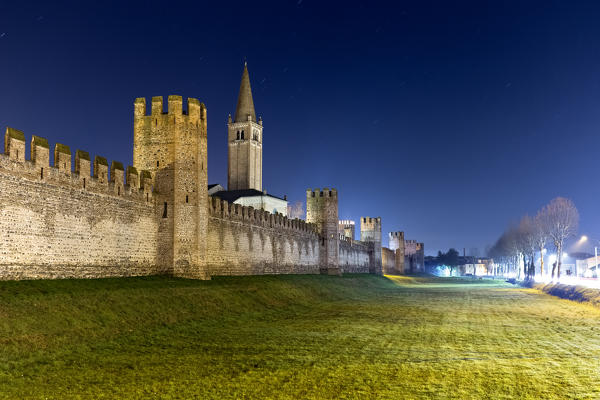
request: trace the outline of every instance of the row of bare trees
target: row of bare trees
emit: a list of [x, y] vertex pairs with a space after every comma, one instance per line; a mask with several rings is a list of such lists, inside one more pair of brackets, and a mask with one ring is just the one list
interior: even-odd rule
[[556, 251], [556, 261], [552, 265], [551, 275], [553, 279], [559, 279], [561, 272], [561, 265], [565, 242], [571, 237], [576, 236], [579, 220], [579, 214], [573, 202], [569, 199], [558, 197], [538, 211], [534, 218], [528, 215], [523, 216], [518, 224], [511, 224], [490, 249], [488, 255], [494, 259], [498, 269], [496, 273], [505, 275], [514, 271], [519, 279], [534, 279], [536, 271], [535, 260], [538, 253], [540, 256], [540, 274], [544, 276], [544, 250], [547, 245], [552, 245]]

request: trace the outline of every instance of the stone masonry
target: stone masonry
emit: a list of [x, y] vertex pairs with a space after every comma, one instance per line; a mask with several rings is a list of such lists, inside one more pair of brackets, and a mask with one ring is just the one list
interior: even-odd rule
[[[330, 188], [307, 190], [306, 221], [230, 203], [207, 194], [207, 108], [196, 99], [173, 95], [168, 97], [166, 111], [163, 97], [152, 97], [148, 108], [146, 98], [135, 98], [133, 118], [133, 165], [126, 168], [120, 163], [80, 150], [73, 151], [66, 145], [54, 144], [52, 166], [49, 142], [42, 137], [32, 136], [27, 146], [25, 133], [7, 127], [4, 139], [4, 154], [0, 154], [0, 279], [85, 278], [163, 274], [196, 279], [208, 279], [214, 275], [288, 274], [309, 273], [382, 273], [381, 218], [361, 218], [361, 241], [341, 235], [338, 228], [338, 191]], [[228, 173], [230, 188], [262, 190], [262, 121], [255, 116], [248, 73], [245, 66], [235, 118], [228, 123], [229, 152]]]

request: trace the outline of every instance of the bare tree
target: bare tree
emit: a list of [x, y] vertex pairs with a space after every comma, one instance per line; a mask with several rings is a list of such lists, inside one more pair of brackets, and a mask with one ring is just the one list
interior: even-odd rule
[[531, 279], [535, 274], [535, 264], [534, 262], [537, 245], [534, 220], [530, 216], [526, 215], [521, 218], [518, 228], [519, 245], [523, 259], [524, 273], [526, 279]]
[[573, 202], [569, 199], [558, 197], [554, 199], [540, 211], [542, 223], [544, 230], [552, 241], [557, 251], [557, 256], [556, 267], [553, 265], [552, 274], [553, 280], [556, 272], [556, 278], [560, 279], [563, 249], [565, 240], [575, 235], [577, 231], [579, 220], [579, 214]]
[[488, 253], [500, 267], [502, 271], [502, 275], [505, 275], [511, 271], [518, 272], [518, 262], [521, 252], [518, 240], [518, 228], [512, 224], [506, 230], [498, 239], [494, 245], [490, 249]]
[[288, 204], [287, 209], [287, 216], [289, 219], [302, 218], [304, 217], [304, 210], [303, 203], [302, 201], [298, 201], [293, 204]]
[[544, 249], [548, 240], [548, 234], [545, 228], [544, 219], [544, 215], [541, 209], [537, 214], [534, 219], [534, 231], [536, 246], [540, 253], [540, 274], [543, 279], [544, 273]]

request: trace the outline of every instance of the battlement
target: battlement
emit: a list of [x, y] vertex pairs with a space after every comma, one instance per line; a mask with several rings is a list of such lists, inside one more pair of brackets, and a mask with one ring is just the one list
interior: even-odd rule
[[381, 243], [381, 217], [360, 217], [361, 227], [361, 241], [366, 242], [376, 242]]
[[362, 217], [360, 218], [361, 224], [361, 231], [366, 230], [381, 230], [381, 218], [379, 217]]
[[163, 96], [155, 96], [151, 98], [151, 102], [150, 115], [147, 114], [146, 99], [145, 97], [136, 98], [134, 102], [134, 117], [137, 119], [145, 117], [156, 117], [164, 115], [174, 116], [186, 116], [190, 119], [201, 120], [206, 120], [206, 109], [205, 105], [195, 98], [187, 98], [187, 110], [184, 110], [183, 105], [183, 100], [182, 96], [176, 95], [169, 95], [167, 101], [167, 112], [164, 112]]
[[348, 238], [340, 235], [340, 239], [339, 244], [342, 247], [348, 248], [352, 248], [366, 252], [373, 250], [375, 246], [375, 242], [365, 242], [361, 241], [351, 240]]
[[152, 195], [152, 179], [139, 182], [137, 170], [129, 166], [126, 174], [122, 163], [113, 161], [109, 173], [108, 162], [105, 157], [95, 156], [93, 166], [93, 176], [89, 153], [81, 150], [76, 150], [74, 172], [73, 167], [71, 150], [68, 146], [58, 143], [54, 145], [54, 164], [50, 166], [50, 145], [46, 138], [33, 135], [30, 144], [30, 159], [26, 160], [26, 143], [25, 134], [18, 130], [8, 127], [5, 133], [4, 154], [0, 154], [0, 172], [22, 177], [31, 180], [102, 194], [118, 196], [151, 203]]
[[394, 251], [398, 250], [402, 252], [404, 252], [405, 245], [404, 236], [404, 232], [402, 231], [397, 231], [395, 232], [389, 232], [389, 248]]
[[322, 190], [318, 188], [313, 189], [315, 190], [307, 189], [307, 199], [310, 198], [323, 198], [321, 197], [337, 198], [337, 190], [335, 189], [323, 188]]
[[209, 215], [215, 217], [233, 221], [238, 221], [258, 226], [293, 230], [317, 235], [317, 231], [315, 226], [300, 219], [290, 219], [278, 213], [274, 214], [260, 209], [256, 209], [250, 206], [243, 206], [239, 204], [230, 203], [217, 197], [209, 196]]

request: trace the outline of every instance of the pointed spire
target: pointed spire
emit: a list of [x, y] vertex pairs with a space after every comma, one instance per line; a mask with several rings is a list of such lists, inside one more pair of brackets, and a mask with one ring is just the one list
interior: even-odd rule
[[256, 116], [253, 101], [251, 90], [249, 75], [247, 67], [247, 63], [245, 61], [244, 67], [237, 104], [235, 115], [234, 122], [243, 122], [248, 120], [248, 116], [250, 116], [252, 121], [256, 122]]

